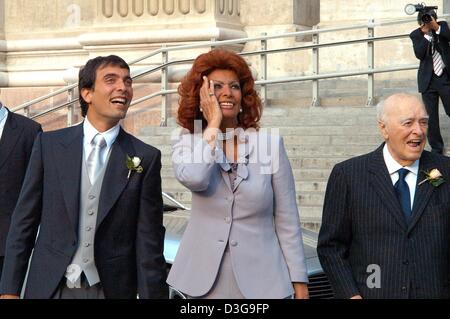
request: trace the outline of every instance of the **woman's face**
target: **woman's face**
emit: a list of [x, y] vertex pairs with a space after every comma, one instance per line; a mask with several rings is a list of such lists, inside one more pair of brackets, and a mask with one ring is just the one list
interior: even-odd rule
[[240, 110], [241, 104], [242, 94], [239, 80], [235, 72], [231, 70], [217, 69], [208, 75], [208, 80], [213, 81], [214, 88], [214, 92], [217, 99], [223, 115], [223, 119], [232, 119], [236, 120]]

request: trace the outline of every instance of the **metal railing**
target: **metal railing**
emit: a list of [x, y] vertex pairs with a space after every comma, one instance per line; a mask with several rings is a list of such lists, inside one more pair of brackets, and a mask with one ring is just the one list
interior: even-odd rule
[[[368, 75], [367, 88], [367, 100], [366, 105], [372, 105], [374, 97], [374, 74], [418, 69], [418, 64], [392, 66], [380, 68], [376, 68], [374, 64], [375, 58], [375, 49], [374, 42], [385, 41], [407, 38], [409, 34], [399, 34], [375, 37], [375, 27], [399, 25], [405, 23], [416, 22], [415, 17], [406, 19], [378, 22], [371, 20], [364, 24], [321, 29], [315, 28], [311, 30], [272, 35], [263, 34], [260, 36], [221, 41], [216, 41], [168, 47], [164, 46], [144, 56], [129, 62], [130, 66], [161, 54], [161, 64], [156, 67], [149, 68], [134, 74], [133, 79], [141, 77], [157, 72], [161, 72], [160, 91], [148, 95], [133, 101], [131, 106], [156, 97], [161, 96], [161, 113], [160, 126], [167, 126], [167, 116], [168, 96], [178, 91], [174, 89], [168, 89], [169, 83], [168, 79], [169, 67], [179, 64], [188, 64], [193, 62], [194, 58], [170, 61], [169, 56], [170, 52], [200, 48], [209, 48], [242, 44], [258, 41], [260, 42], [260, 50], [238, 53], [242, 56], [260, 56], [260, 63], [259, 78], [255, 83], [260, 86], [260, 97], [265, 102], [267, 98], [267, 86], [272, 84], [293, 82], [312, 81], [312, 106], [319, 106], [319, 80], [364, 75]], [[367, 68], [360, 70], [351, 70], [342, 72], [326, 73], [320, 73], [319, 54], [321, 48], [354, 44], [367, 43]], [[67, 107], [67, 126], [72, 125], [74, 109], [79, 99], [73, 96], [78, 84], [74, 83], [51, 93], [25, 103], [12, 109], [13, 112], [22, 110], [26, 115], [32, 118], [37, 118]], [[312, 75], [307, 75], [268, 79], [267, 55], [299, 50], [312, 50]], [[367, 37], [357, 39], [320, 43], [319, 34], [334, 32], [354, 30], [367, 29]], [[268, 41], [275, 39], [312, 36], [312, 44], [290, 47], [268, 49]], [[30, 116], [30, 107], [60, 94], [67, 92], [67, 101], [58, 105], [51, 107], [40, 113]], [[443, 19], [448, 18], [450, 14], [439, 17]]]

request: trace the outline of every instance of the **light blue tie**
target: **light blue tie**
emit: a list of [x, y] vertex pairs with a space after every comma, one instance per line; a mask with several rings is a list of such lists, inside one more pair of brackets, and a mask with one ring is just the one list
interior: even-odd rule
[[104, 163], [103, 160], [102, 152], [106, 146], [106, 142], [102, 135], [97, 133], [91, 142], [92, 149], [86, 161], [88, 173], [91, 184], [93, 185], [98, 176], [102, 169]]
[[7, 111], [6, 108], [0, 105], [0, 124], [7, 115]]

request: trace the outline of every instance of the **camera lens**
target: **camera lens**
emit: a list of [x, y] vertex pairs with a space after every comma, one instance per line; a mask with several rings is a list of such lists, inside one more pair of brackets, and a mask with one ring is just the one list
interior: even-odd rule
[[432, 16], [428, 14], [424, 14], [422, 17], [422, 21], [425, 23], [430, 23], [432, 21], [431, 17]]

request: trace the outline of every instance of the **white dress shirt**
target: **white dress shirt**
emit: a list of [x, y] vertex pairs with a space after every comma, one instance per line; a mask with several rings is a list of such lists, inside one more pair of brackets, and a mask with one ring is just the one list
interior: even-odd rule
[[386, 144], [383, 149], [383, 154], [384, 160], [391, 178], [393, 185], [398, 181], [399, 177], [398, 170], [404, 168], [411, 172], [406, 175], [405, 180], [408, 185], [410, 193], [411, 203], [411, 211], [413, 206], [415, 193], [418, 174], [419, 166], [419, 160], [416, 160], [412, 165], [408, 166], [402, 166], [392, 157]]
[[120, 129], [120, 125], [119, 123], [110, 129], [106, 131], [101, 133], [96, 130], [89, 121], [87, 117], [86, 117], [83, 124], [83, 131], [84, 135], [83, 146], [84, 156], [85, 162], [93, 147], [91, 143], [95, 136], [98, 134], [102, 135], [105, 140], [106, 144], [105, 150], [102, 153], [102, 159], [104, 163], [106, 163], [106, 159], [111, 149], [112, 145], [117, 137], [119, 133]]
[[4, 106], [0, 104], [0, 139], [1, 139], [4, 128], [8, 115], [8, 111]]
[[[430, 42], [432, 42], [433, 37], [427, 34], [424, 34], [424, 37]], [[438, 35], [440, 34], [441, 27], [439, 26], [438, 30], [434, 32]]]

